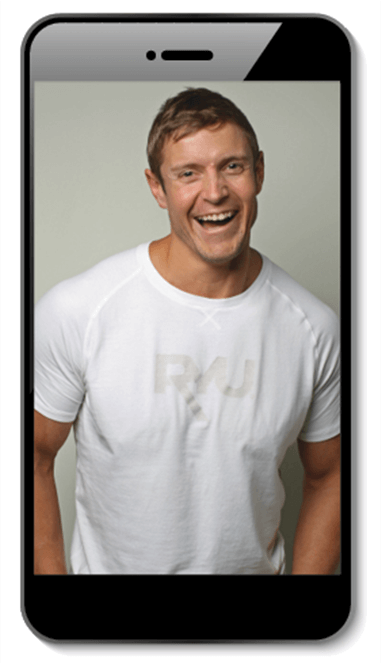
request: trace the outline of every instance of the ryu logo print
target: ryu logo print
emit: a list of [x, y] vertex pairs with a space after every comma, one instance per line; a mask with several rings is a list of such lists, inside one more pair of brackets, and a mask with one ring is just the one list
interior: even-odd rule
[[[222, 394], [231, 398], [243, 398], [249, 393], [254, 381], [254, 360], [245, 360], [243, 381], [240, 387], [231, 387], [227, 381], [227, 357], [216, 357], [205, 373], [201, 372], [190, 356], [177, 354], [177, 355], [158, 354], [156, 358], [155, 375], [155, 394], [165, 393], [167, 387], [175, 387], [183, 397], [196, 418], [201, 421], [207, 421], [207, 417], [194, 396], [198, 394], [204, 394], [213, 382]], [[195, 394], [194, 394], [189, 386], [194, 385]], [[180, 367], [183, 372], [177, 372]]]

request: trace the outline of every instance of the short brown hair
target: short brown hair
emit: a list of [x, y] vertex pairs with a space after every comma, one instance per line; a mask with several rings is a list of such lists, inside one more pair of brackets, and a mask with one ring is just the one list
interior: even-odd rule
[[148, 137], [147, 150], [148, 161], [151, 170], [163, 186], [160, 168], [162, 161], [162, 151], [165, 142], [170, 136], [176, 141], [189, 134], [208, 126], [223, 124], [230, 122], [236, 124], [243, 130], [249, 141], [252, 151], [255, 164], [259, 150], [257, 139], [254, 130], [244, 114], [233, 102], [220, 94], [205, 88], [188, 88], [176, 96], [168, 99], [162, 106], [153, 123]]

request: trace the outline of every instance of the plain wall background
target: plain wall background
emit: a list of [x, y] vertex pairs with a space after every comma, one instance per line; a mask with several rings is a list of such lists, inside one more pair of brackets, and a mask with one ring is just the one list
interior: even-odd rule
[[[149, 190], [144, 174], [147, 163], [145, 150], [147, 137], [152, 121], [164, 100], [190, 85], [208, 87], [230, 97], [247, 116], [256, 131], [260, 147], [265, 153], [265, 184], [258, 198], [259, 214], [252, 232], [252, 245], [271, 259], [338, 313], [339, 308], [339, 85], [334, 82], [252, 83], [165, 82], [161, 83], [61, 83], [36, 83], [35, 119], [35, 301], [56, 283], [86, 269], [109, 255], [169, 233], [168, 213], [158, 207]], [[287, 569], [290, 573], [292, 543], [301, 500], [302, 469], [295, 444], [288, 452], [282, 466], [282, 477], [286, 491], [286, 501], [282, 515], [281, 529], [286, 541]], [[63, 522], [66, 555], [68, 559], [75, 515], [74, 498], [75, 476], [75, 444], [71, 435], [56, 459], [56, 477]]]

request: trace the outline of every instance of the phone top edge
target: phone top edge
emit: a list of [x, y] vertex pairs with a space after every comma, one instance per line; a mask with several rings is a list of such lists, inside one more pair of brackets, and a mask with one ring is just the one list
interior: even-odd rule
[[30, 26], [23, 38], [21, 45], [21, 50], [23, 57], [28, 56], [32, 42], [38, 33], [43, 29], [49, 25], [58, 22], [62, 19], [65, 18], [65, 14], [52, 14], [41, 18]]
[[64, 13], [48, 14], [32, 24], [24, 36], [21, 48], [25, 54], [37, 34], [46, 27], [55, 23], [65, 22], [69, 23], [88, 22], [153, 22], [164, 22], [168, 21], [183, 22], [191, 21], [197, 23], [206, 21], [213, 22], [273, 22], [297, 20], [317, 20], [330, 23], [338, 29], [346, 39], [350, 50], [354, 43], [352, 35], [338, 20], [325, 14], [261, 13], [184, 13], [180, 14], [172, 13], [77, 13]]
[[352, 51], [352, 46], [354, 46], [355, 42], [353, 37], [349, 30], [337, 19], [325, 14], [310, 15], [316, 18], [318, 18], [326, 22], [331, 24], [338, 29], [341, 34], [346, 40], [350, 55], [351, 55]]

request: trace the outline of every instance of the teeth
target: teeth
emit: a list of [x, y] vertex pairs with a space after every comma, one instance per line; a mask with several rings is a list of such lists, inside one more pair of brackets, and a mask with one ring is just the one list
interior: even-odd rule
[[226, 213], [216, 214], [197, 217], [199, 220], [204, 221], [221, 221], [226, 219], [230, 217], [235, 213], [233, 212], [230, 212]]

